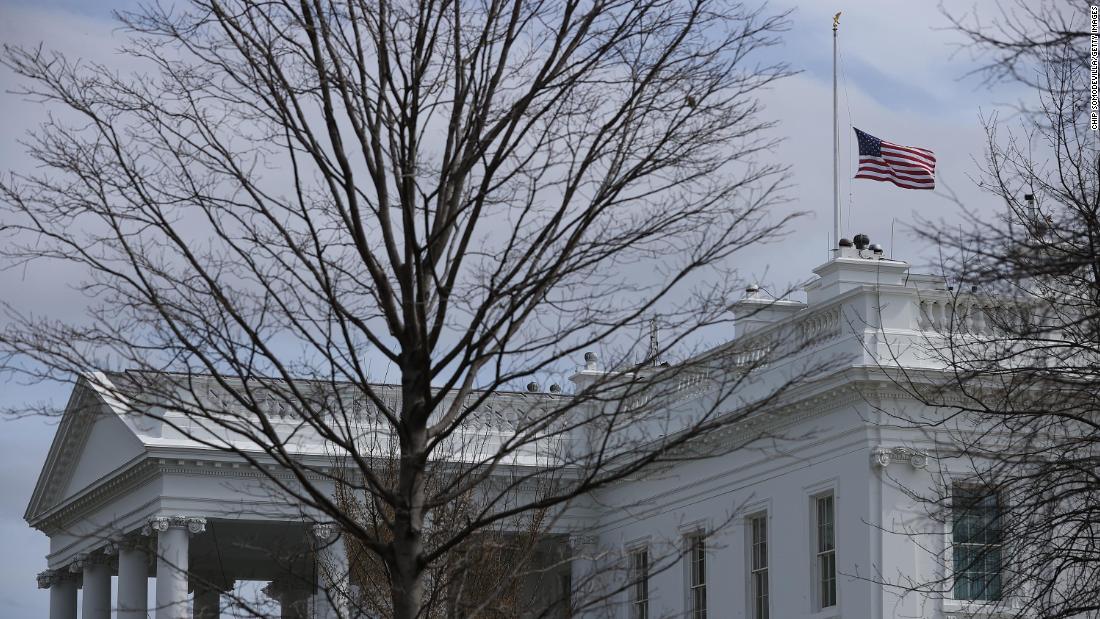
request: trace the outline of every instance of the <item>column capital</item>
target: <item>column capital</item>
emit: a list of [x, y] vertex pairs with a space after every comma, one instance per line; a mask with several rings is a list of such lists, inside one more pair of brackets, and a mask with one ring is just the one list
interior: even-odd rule
[[165, 532], [170, 528], [186, 528], [189, 533], [194, 534], [198, 534], [204, 532], [206, 527], [207, 518], [175, 515], [170, 516], [161, 516], [152, 518], [142, 529], [143, 535], [151, 535], [155, 533]]
[[311, 526], [311, 530], [314, 540], [321, 545], [326, 545], [334, 543], [340, 535], [340, 529], [333, 523], [318, 523]]
[[927, 451], [905, 446], [879, 446], [874, 448], [871, 453], [872, 466], [885, 469], [893, 462], [906, 462], [914, 469], [918, 470], [927, 468], [930, 456]]
[[575, 549], [586, 548], [595, 548], [599, 543], [599, 536], [589, 533], [585, 533], [573, 532], [568, 535], [568, 542], [571, 547]]
[[40, 572], [36, 575], [37, 583], [39, 589], [48, 589], [59, 583], [73, 581], [74, 577], [70, 570], [54, 569], [48, 569]]

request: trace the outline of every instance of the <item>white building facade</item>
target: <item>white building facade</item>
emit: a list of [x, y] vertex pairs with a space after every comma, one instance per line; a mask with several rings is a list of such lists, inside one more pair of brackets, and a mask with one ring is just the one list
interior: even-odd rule
[[[755, 293], [736, 305], [738, 338], [795, 333], [807, 356], [844, 360], [832, 370], [799, 385], [773, 408], [748, 421], [755, 440], [740, 446], [748, 426], [737, 425], [702, 440], [739, 445], [720, 456], [688, 461], [615, 485], [574, 506], [567, 522], [578, 557], [570, 568], [573, 580], [595, 573], [604, 579], [633, 577], [636, 582], [584, 616], [779, 619], [961, 617], [982, 609], [987, 599], [1000, 597], [996, 562], [962, 578], [948, 573], [951, 527], [928, 515], [929, 505], [911, 496], [934, 492], [968, 471], [932, 434], [903, 420], [929, 414], [890, 373], [897, 364], [934, 377], [937, 368], [921, 347], [960, 303], [939, 278], [911, 274], [907, 263], [885, 259], [880, 251], [844, 247], [838, 256], [815, 270], [817, 278], [806, 287], [806, 302], [761, 300]], [[275, 464], [242, 462], [230, 454], [206, 448], [170, 425], [133, 411], [86, 381], [74, 390], [26, 514], [29, 523], [50, 537], [50, 553], [38, 583], [50, 593], [50, 619], [219, 618], [219, 596], [240, 581], [259, 581], [287, 618], [344, 616], [348, 609], [338, 593], [350, 588], [347, 559], [333, 527], [308, 523], [297, 506], [271, 500], [260, 465], [279, 475]], [[905, 593], [904, 584], [945, 581], [944, 594]], [[323, 444], [305, 444], [300, 455], [323, 467], [329, 452]], [[984, 329], [982, 303], [974, 299], [969, 325], [976, 333]], [[600, 369], [590, 365], [573, 379], [579, 381]], [[606, 569], [612, 562], [629, 570]]]

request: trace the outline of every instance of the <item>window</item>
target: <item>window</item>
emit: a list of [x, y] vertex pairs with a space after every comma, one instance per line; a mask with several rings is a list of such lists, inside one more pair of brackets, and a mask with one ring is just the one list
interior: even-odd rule
[[760, 514], [749, 519], [750, 563], [750, 589], [751, 619], [769, 619], [769, 594], [767, 536], [767, 514]]
[[649, 619], [649, 553], [647, 547], [634, 550], [630, 554], [631, 604], [631, 619]]
[[707, 615], [706, 582], [706, 555], [705, 536], [701, 533], [691, 535], [687, 537], [689, 570], [689, 619], [706, 619]]
[[954, 598], [959, 600], [984, 601], [1000, 600], [1002, 584], [1002, 506], [997, 492], [971, 486], [955, 485], [952, 495], [952, 547], [954, 570]]
[[833, 494], [819, 496], [814, 499], [815, 506], [816, 552], [816, 597], [819, 609], [835, 606], [837, 602], [836, 583], [835, 536], [835, 503]]

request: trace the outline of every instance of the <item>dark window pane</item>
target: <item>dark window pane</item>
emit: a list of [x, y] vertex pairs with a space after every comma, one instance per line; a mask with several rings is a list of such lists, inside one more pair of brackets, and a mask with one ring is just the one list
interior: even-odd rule
[[826, 608], [836, 605], [835, 551], [835, 504], [833, 495], [826, 495], [816, 499], [817, 569], [817, 600], [819, 608]]
[[706, 568], [705, 537], [700, 534], [688, 538], [688, 559], [690, 563], [690, 578], [691, 592], [690, 596], [691, 612], [692, 619], [706, 619]]
[[954, 598], [962, 600], [999, 600], [1001, 595], [1002, 549], [1003, 536], [1002, 525], [1002, 509], [998, 494], [987, 489], [958, 485], [953, 489], [952, 506], [952, 544], [954, 575]]

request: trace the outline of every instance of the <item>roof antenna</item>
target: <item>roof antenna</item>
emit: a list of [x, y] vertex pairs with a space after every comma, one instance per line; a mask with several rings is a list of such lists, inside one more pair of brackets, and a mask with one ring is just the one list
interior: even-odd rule
[[651, 361], [651, 365], [656, 368], [659, 364], [659, 331], [656, 317], [655, 316], [650, 319], [649, 348], [647, 356]]
[[891, 218], [891, 225], [890, 248], [890, 259], [893, 259], [894, 237], [894, 230], [896, 218]]

